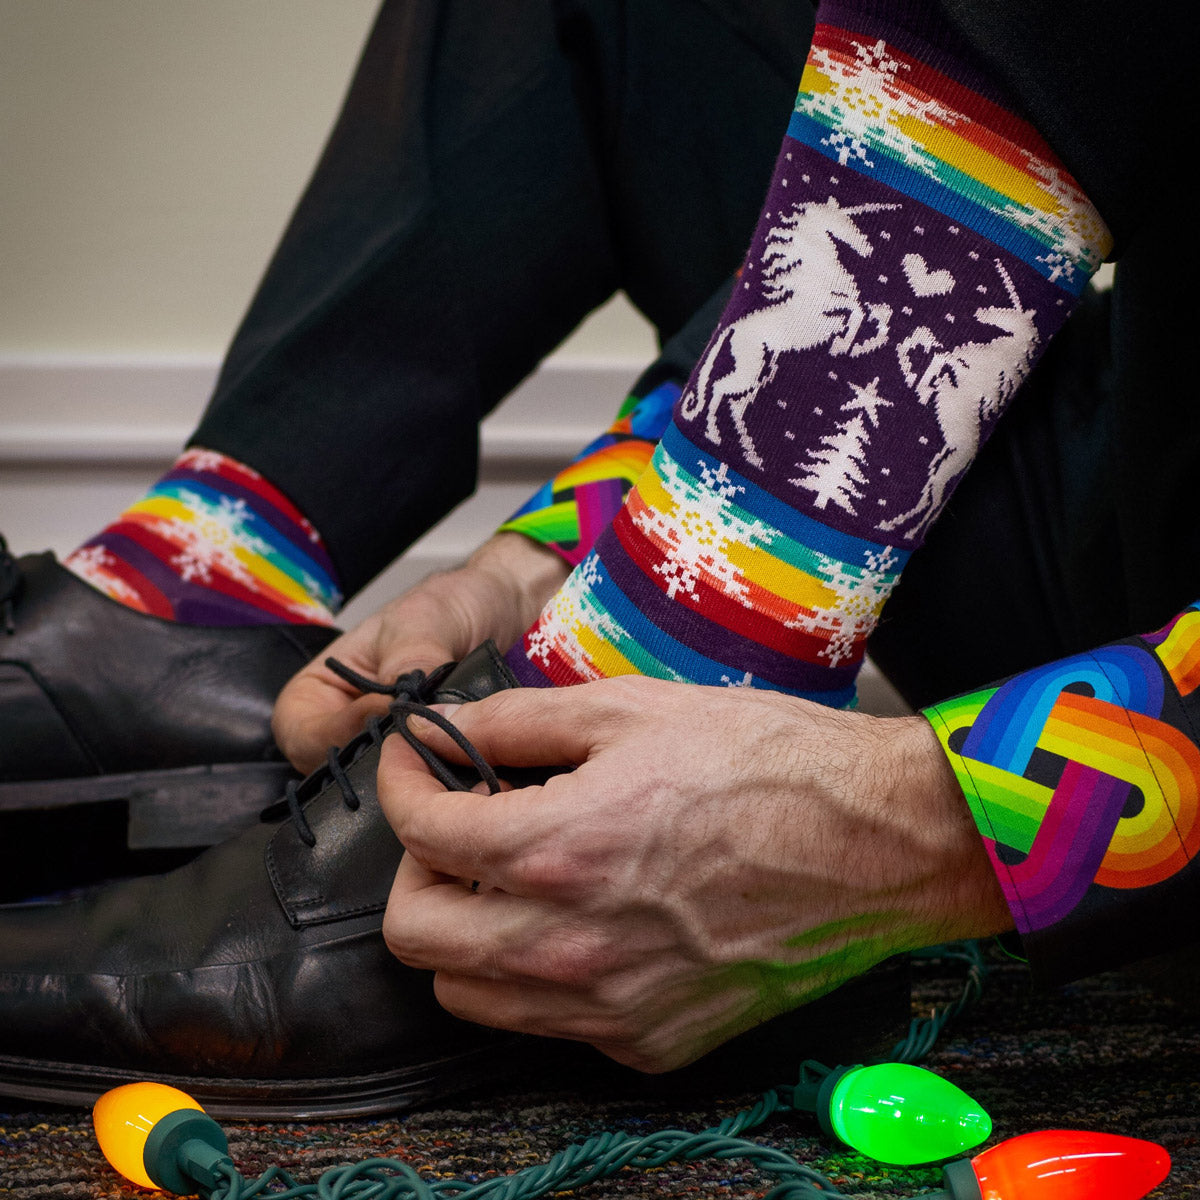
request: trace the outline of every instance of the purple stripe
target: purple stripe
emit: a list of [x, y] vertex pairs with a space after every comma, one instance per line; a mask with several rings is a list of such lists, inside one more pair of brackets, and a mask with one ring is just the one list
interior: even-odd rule
[[807, 662], [768, 648], [709, 619], [694, 608], [666, 596], [629, 557], [610, 527], [596, 545], [602, 562], [613, 581], [646, 619], [696, 652], [741, 672], [748, 671], [755, 677], [776, 687], [805, 692], [833, 692], [852, 685], [858, 671], [858, 664], [834, 667]]
[[[140, 544], [121, 534], [105, 532], [89, 544], [102, 544], [112, 553], [137, 571], [162, 592], [174, 611], [177, 620], [185, 623], [200, 624], [235, 625], [268, 623], [278, 624], [284, 619], [238, 599], [182, 579], [172, 568]], [[194, 614], [201, 611], [208, 614], [203, 620]]]
[[504, 658], [521, 685], [527, 687], [549, 688], [554, 686], [553, 682], [538, 668], [530, 661], [524, 650], [523, 640], [517, 642], [510, 650]]
[[255, 515], [291, 544], [299, 555], [306, 557], [325, 571], [336, 587], [338, 582], [334, 567], [321, 543], [311, 541], [307, 532], [299, 525], [259, 494], [223, 476], [210, 472], [173, 468], [158, 482], [186, 484], [193, 480], [206, 487], [235, 499], [244, 499]]

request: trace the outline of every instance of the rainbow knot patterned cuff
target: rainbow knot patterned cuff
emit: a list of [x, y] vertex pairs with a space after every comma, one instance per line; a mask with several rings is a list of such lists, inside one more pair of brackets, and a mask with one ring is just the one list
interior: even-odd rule
[[1200, 708], [1200, 606], [1191, 605], [1157, 633], [1122, 641], [1020, 674], [1002, 683], [924, 710], [946, 751], [985, 844], [1036, 973], [1047, 982], [1059, 982], [1167, 949], [1186, 939], [1181, 926], [1193, 924], [1200, 881], [1200, 752], [1195, 731]]
[[572, 462], [538, 490], [498, 531], [519, 532], [555, 551], [573, 566], [585, 559], [598, 536], [620, 510], [629, 491], [646, 466], [671, 417], [672, 408], [682, 388], [678, 382], [665, 382], [643, 396], [629, 395], [609, 429], [586, 446]]

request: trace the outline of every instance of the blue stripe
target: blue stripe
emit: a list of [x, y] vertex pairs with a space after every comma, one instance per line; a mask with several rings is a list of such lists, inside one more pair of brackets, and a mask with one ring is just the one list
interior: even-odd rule
[[[981, 205], [944, 183], [910, 167], [895, 158], [882, 146], [871, 144], [876, 166], [870, 167], [855, 158], [841, 164], [836, 149], [820, 143], [831, 131], [829, 127], [799, 112], [794, 112], [788, 130], [789, 137], [845, 168], [877, 181], [971, 229], [1020, 260], [1067, 294], [1078, 297], [1085, 288], [1091, 273], [1086, 263], [1074, 259], [1070, 279], [1065, 275], [1050, 281], [1051, 268], [1038, 258], [1057, 248], [1025, 232], [1001, 211]], [[980, 186], [972, 177], [958, 173], [973, 185]]]
[[[612, 577], [609, 569], [601, 563], [597, 582], [589, 588], [591, 598], [645, 652], [691, 682], [711, 686], [726, 686], [745, 669], [723, 664], [699, 653], [664, 631], [634, 606]], [[777, 691], [835, 707], [845, 707], [855, 699], [854, 683], [836, 691], [804, 691], [778, 684], [756, 676], [750, 685], [763, 690]], [[701, 619], [697, 613], [687, 613], [685, 619]], [[782, 657], [764, 647], [757, 647], [762, 652]], [[625, 654], [620, 644], [614, 646]]]
[[[276, 557], [269, 557], [269, 561], [307, 590], [306, 584], [295, 572], [302, 571], [307, 572], [318, 585], [325, 596], [340, 596], [336, 583], [321, 566], [252, 507], [248, 496], [244, 523], [252, 533], [270, 546], [275, 552]], [[148, 498], [157, 495], [168, 496], [186, 505], [184, 491], [194, 493], [214, 509], [219, 509], [220, 499], [231, 499], [231, 491], [223, 491], [198, 481], [192, 476], [176, 479], [168, 475], [148, 493]]]
[[[694, 444], [673, 422], [663, 436], [656, 454], [668, 454], [688, 477], [696, 480], [696, 486], [703, 491], [705, 486], [697, 477], [696, 463], [715, 471], [725, 466], [724, 478], [731, 484], [742, 489], [731, 504], [751, 519], [758, 519], [800, 544], [837, 561], [861, 567], [866, 565], [868, 555], [879, 556], [890, 549], [894, 563], [889, 574], [898, 575], [907, 563], [911, 552], [883, 543], [875, 542], [839, 531], [807, 515], [774, 496], [731, 468], [728, 463], [713, 456]], [[660, 476], [666, 474], [659, 468]]]

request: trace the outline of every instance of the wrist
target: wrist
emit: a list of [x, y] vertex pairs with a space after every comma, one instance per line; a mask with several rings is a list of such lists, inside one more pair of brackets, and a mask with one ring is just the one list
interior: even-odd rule
[[482, 598], [483, 606], [492, 610], [491, 629], [479, 631], [482, 637], [491, 636], [504, 651], [519, 638], [537, 617], [541, 610], [570, 574], [571, 568], [556, 552], [520, 533], [502, 531], [492, 536], [470, 556], [464, 568], [476, 577], [488, 594]]
[[928, 918], [939, 930], [940, 941], [991, 936], [1013, 928], [1013, 920], [986, 849], [957, 780], [932, 727], [923, 716], [899, 718], [896, 736], [898, 794], [892, 800], [906, 805], [930, 842], [929, 850], [939, 866], [924, 895]]

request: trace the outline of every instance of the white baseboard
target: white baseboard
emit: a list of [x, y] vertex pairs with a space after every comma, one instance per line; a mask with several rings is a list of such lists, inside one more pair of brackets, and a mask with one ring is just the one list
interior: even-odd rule
[[[220, 363], [207, 359], [23, 357], [0, 358], [0, 530], [18, 554], [48, 548], [62, 555], [70, 551], [133, 500], [174, 460], [199, 418], [215, 380]], [[353, 620], [429, 572], [461, 561], [539, 486], [611, 421], [641, 367], [640, 363], [551, 358], [482, 423], [480, 487], [474, 496], [418, 541], [402, 559], [353, 602], [346, 619]]]
[[[26, 357], [0, 359], [0, 466], [69, 465], [107, 467], [155, 466], [172, 460], [197, 423], [220, 367], [216, 360], [172, 359]], [[512, 471], [522, 463], [539, 472], [569, 459], [584, 443], [609, 424], [641, 367], [638, 363], [550, 359], [527, 380], [482, 424], [481, 461]]]

